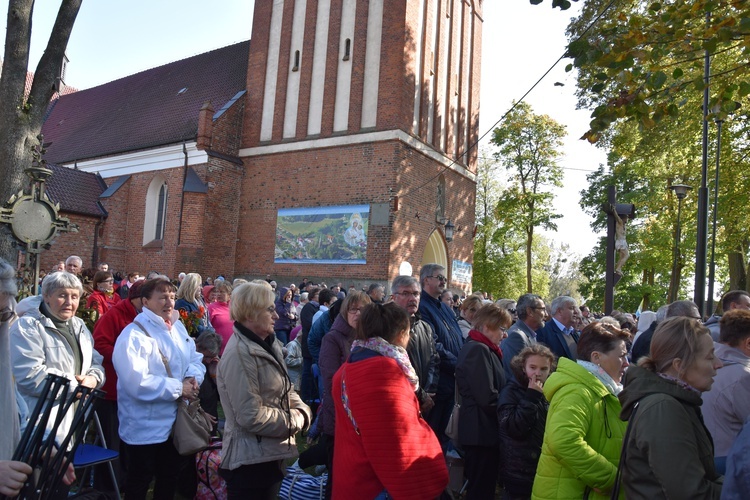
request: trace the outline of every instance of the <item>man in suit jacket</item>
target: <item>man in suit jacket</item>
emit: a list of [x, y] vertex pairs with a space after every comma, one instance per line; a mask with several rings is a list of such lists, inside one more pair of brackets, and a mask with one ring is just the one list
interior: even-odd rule
[[546, 312], [546, 307], [541, 297], [535, 294], [524, 294], [517, 301], [516, 309], [518, 316], [518, 320], [512, 325], [508, 331], [508, 337], [502, 341], [501, 348], [503, 353], [505, 374], [508, 381], [514, 377], [510, 367], [512, 358], [518, 354], [523, 348], [537, 343], [537, 336], [536, 331], [544, 326], [544, 319]]
[[579, 336], [573, 327], [577, 306], [576, 300], [568, 296], [560, 296], [553, 300], [551, 306], [551, 311], [552, 319], [546, 323], [546, 325], [537, 331], [537, 341], [548, 346], [558, 358], [565, 357], [575, 361], [577, 358], [577, 344]]

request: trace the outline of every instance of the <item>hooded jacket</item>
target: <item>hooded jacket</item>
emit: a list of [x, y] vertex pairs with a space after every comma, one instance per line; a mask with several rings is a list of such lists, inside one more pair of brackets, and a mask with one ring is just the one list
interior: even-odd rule
[[715, 355], [723, 362], [723, 367], [718, 370], [710, 390], [702, 394], [702, 407], [705, 424], [713, 439], [716, 457], [723, 457], [727, 456], [735, 439], [740, 432], [746, 419], [750, 414], [750, 358], [737, 349], [725, 344], [715, 343]]
[[699, 394], [684, 388], [648, 370], [632, 365], [625, 375], [624, 389], [619, 396], [622, 406], [621, 418], [630, 422], [628, 441], [624, 444], [626, 453], [622, 479], [627, 498], [668, 499], [719, 499], [721, 491], [721, 477], [715, 472], [711, 437], [703, 424], [700, 408], [701, 398]]
[[[609, 498], [609, 493], [614, 484], [626, 425], [619, 418], [621, 408], [618, 400], [594, 375], [574, 361], [560, 357], [557, 370], [549, 377], [544, 386], [544, 395], [550, 403], [541, 455], [537, 469], [532, 492], [532, 499], [582, 499], [586, 493], [589, 498]], [[604, 495], [596, 493], [593, 488], [603, 491]]]
[[[40, 396], [47, 374], [52, 373], [69, 378], [71, 390], [77, 387], [74, 356], [72, 347], [57, 329], [51, 319], [43, 315], [40, 310], [42, 296], [33, 296], [22, 300], [15, 309], [20, 318], [11, 326], [11, 358], [17, 387], [30, 409], [34, 409]], [[101, 386], [105, 379], [101, 356], [94, 348], [93, 337], [80, 318], [73, 316], [69, 321], [71, 333], [77, 338], [82, 357], [81, 375], [92, 375], [97, 381], [97, 387]], [[59, 444], [67, 434], [72, 423], [73, 412], [69, 411], [63, 418], [56, 437]], [[55, 404], [49, 422], [54, 421], [59, 404]]]

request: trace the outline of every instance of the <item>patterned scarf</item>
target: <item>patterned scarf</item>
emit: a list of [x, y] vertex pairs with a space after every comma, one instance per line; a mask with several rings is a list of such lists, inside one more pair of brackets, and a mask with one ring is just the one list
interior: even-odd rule
[[616, 396], [623, 390], [623, 385], [615, 381], [604, 369], [592, 362], [581, 360], [577, 360], [577, 363], [595, 376], [608, 390], [612, 394]]
[[684, 389], [695, 393], [700, 395], [702, 391], [700, 391], [681, 379], [671, 376], [665, 373], [657, 373], [660, 377], [664, 379], [672, 382]]
[[411, 385], [415, 392], [419, 387], [419, 381], [415, 371], [411, 364], [406, 350], [402, 347], [391, 344], [380, 337], [373, 337], [365, 340], [355, 340], [352, 345], [352, 350], [358, 347], [369, 349], [394, 360], [399, 366]]

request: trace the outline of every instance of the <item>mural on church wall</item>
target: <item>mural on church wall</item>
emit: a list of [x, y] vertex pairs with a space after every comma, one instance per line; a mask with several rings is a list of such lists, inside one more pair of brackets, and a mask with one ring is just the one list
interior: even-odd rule
[[274, 263], [332, 264], [366, 264], [367, 239], [370, 205], [352, 205], [350, 206], [337, 206], [285, 209], [279, 209], [277, 216], [276, 239]]

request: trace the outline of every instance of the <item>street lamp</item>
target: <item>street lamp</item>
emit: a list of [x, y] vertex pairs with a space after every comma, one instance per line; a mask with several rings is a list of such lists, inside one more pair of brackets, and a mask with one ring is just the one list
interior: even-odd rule
[[681, 212], [682, 202], [687, 195], [687, 192], [692, 189], [692, 187], [684, 184], [674, 184], [668, 187], [674, 192], [678, 199], [678, 207], [677, 224], [675, 234], [673, 257], [673, 264], [671, 280], [672, 285], [670, 292], [669, 303], [674, 302], [677, 298], [677, 292], [679, 287], [678, 272], [679, 245], [681, 238]]
[[714, 297], [715, 265], [715, 249], [717, 221], [718, 200], [719, 172], [721, 148], [721, 139], [723, 120], [716, 120], [717, 130], [717, 138], [716, 157], [714, 189], [713, 211], [712, 218], [711, 259], [709, 265], [708, 292], [706, 314], [708, 316], [712, 315], [714, 307], [713, 303]]

